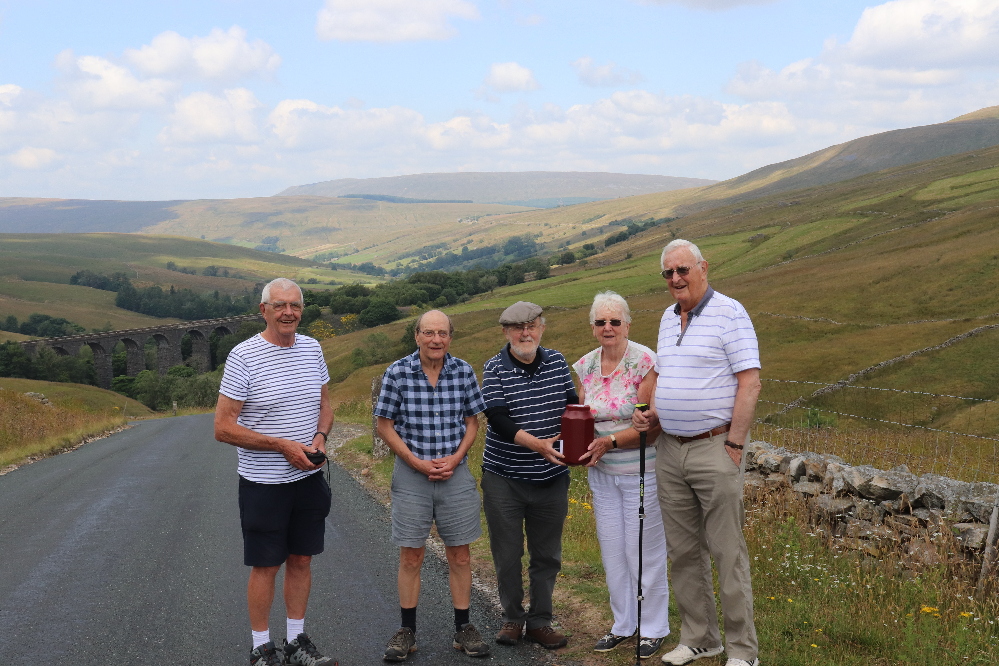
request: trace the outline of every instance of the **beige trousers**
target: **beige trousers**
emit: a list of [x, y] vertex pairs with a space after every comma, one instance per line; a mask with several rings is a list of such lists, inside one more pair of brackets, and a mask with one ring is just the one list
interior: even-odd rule
[[663, 433], [657, 440], [657, 487], [671, 567], [671, 581], [681, 620], [680, 642], [690, 647], [711, 648], [721, 644], [714, 594], [711, 565], [712, 558], [718, 571], [719, 593], [723, 613], [727, 656], [750, 661], [757, 657], [758, 647], [754, 621], [749, 557], [744, 537], [743, 470], [736, 466], [724, 448], [725, 434], [682, 444], [672, 436]]

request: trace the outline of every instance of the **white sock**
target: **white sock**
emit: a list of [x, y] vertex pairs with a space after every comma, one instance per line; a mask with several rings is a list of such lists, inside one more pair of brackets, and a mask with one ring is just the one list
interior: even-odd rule
[[254, 649], [270, 641], [269, 629], [266, 629], [262, 631], [252, 631], [252, 642]]
[[304, 618], [298, 619], [287, 618], [287, 640], [289, 643], [297, 639], [298, 635], [304, 632]]

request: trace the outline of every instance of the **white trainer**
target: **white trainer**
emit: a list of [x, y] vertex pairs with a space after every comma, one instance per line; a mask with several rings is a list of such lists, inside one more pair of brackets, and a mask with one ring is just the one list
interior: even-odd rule
[[692, 662], [698, 659], [714, 656], [723, 653], [723, 647], [719, 645], [711, 648], [693, 648], [680, 643], [670, 652], [662, 656], [662, 662], [676, 666], [681, 666]]
[[747, 661], [742, 659], [734, 658], [729, 658], [726, 662], [726, 666], [759, 666], [759, 659], [755, 657], [752, 661]]

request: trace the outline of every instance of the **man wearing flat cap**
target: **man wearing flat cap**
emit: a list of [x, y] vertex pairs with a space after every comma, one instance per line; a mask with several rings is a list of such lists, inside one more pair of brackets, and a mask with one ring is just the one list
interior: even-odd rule
[[[551, 626], [553, 589], [561, 566], [561, 538], [568, 507], [569, 472], [554, 444], [560, 435], [561, 417], [567, 405], [579, 402], [567, 362], [561, 353], [539, 346], [546, 326], [540, 305], [521, 301], [505, 309], [499, 319], [508, 344], [484, 365], [482, 388], [488, 422], [483, 460], [481, 487], [504, 622], [495, 642], [515, 646], [522, 637], [552, 650], [567, 644], [566, 637]], [[524, 609], [522, 563], [525, 535], [529, 554], [530, 609]]]

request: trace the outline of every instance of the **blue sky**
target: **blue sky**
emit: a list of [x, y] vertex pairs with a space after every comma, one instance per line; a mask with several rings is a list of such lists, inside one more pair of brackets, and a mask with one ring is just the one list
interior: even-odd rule
[[287, 0], [281, 3], [244, 0], [212, 0], [159, 2], [0, 0], [0, 196], [136, 199], [265, 197], [291, 185], [341, 178], [456, 171], [614, 171], [723, 179], [866, 134], [938, 122], [999, 102], [999, 0], [894, 0], [887, 2], [768, 0]]

